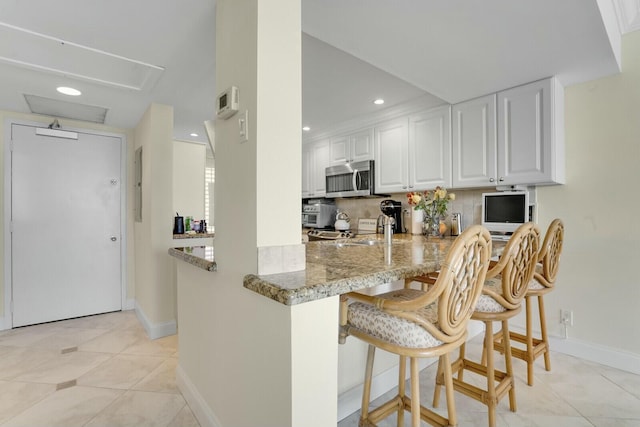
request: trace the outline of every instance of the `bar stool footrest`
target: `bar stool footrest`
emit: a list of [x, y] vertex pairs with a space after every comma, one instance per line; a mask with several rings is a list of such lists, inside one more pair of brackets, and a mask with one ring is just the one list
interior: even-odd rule
[[[453, 380], [454, 390], [461, 392], [467, 396], [486, 404], [490, 399], [488, 391], [475, 386], [460, 380], [454, 377]], [[509, 377], [506, 373], [495, 369], [494, 374], [494, 381], [499, 381], [495, 388], [495, 404], [513, 388], [513, 378]], [[462, 369], [482, 376], [487, 377], [487, 367], [477, 363], [463, 358], [462, 363]]]

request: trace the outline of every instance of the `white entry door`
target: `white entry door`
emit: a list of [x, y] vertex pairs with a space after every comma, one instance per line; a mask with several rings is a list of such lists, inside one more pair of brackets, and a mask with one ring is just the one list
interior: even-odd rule
[[122, 310], [121, 257], [120, 138], [80, 133], [77, 140], [48, 136], [37, 135], [35, 127], [12, 124], [11, 190], [11, 250], [13, 321], [14, 327], [118, 310]]

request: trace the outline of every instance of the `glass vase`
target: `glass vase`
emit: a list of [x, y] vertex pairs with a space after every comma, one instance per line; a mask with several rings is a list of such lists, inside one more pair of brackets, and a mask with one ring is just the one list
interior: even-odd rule
[[443, 221], [444, 217], [438, 214], [425, 214], [424, 225], [423, 229], [424, 234], [428, 237], [436, 237], [440, 238], [443, 237], [441, 226], [441, 222]]

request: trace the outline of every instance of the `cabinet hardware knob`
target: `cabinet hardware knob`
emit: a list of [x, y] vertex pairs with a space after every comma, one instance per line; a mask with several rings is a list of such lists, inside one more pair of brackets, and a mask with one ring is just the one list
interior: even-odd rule
[[504, 180], [504, 177], [500, 177], [499, 180], [501, 182], [505, 181]]
[[490, 178], [489, 180], [490, 182], [494, 182], [495, 181], [494, 178]]
[[113, 242], [117, 241], [117, 237], [113, 236], [109, 239]]

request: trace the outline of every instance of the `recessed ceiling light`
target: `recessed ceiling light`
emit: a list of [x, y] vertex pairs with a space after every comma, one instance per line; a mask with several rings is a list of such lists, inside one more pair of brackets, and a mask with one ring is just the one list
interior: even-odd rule
[[378, 98], [373, 101], [373, 103], [377, 105], [381, 105], [385, 103], [384, 99]]
[[310, 131], [310, 127], [309, 126], [305, 126], [301, 129], [306, 132]]
[[191, 133], [190, 136], [194, 137], [198, 137], [199, 135], [196, 133]]
[[56, 90], [61, 93], [66, 95], [73, 96], [78, 96], [82, 94], [82, 92], [74, 88], [68, 87], [57, 87]]

